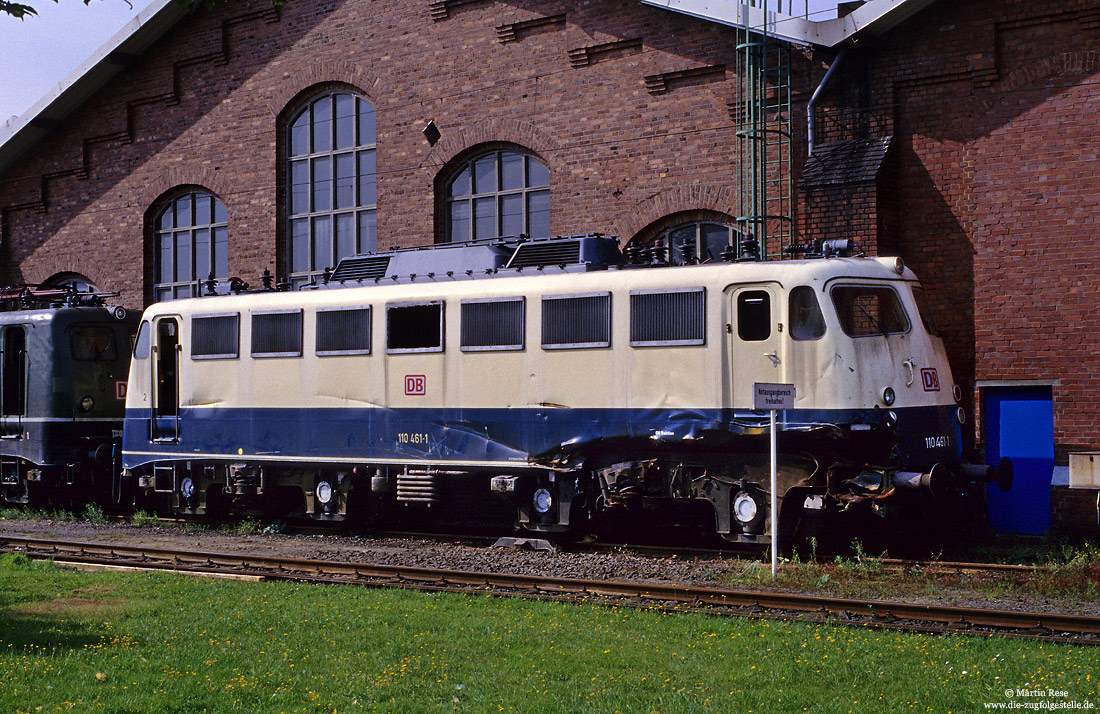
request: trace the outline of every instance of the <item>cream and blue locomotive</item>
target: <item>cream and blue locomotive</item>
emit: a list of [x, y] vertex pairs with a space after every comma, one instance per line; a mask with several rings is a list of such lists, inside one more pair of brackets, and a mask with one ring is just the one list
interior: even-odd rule
[[117, 465], [132, 338], [139, 320], [121, 307], [106, 307], [103, 295], [67, 289], [24, 286], [0, 290], [0, 500], [6, 504], [96, 502], [120, 501]]
[[127, 398], [123, 448], [124, 475], [144, 494], [183, 513], [268, 506], [325, 519], [406, 512], [424, 517], [509, 518], [531, 532], [577, 531], [616, 513], [701, 513], [723, 539], [764, 543], [768, 534], [768, 415], [752, 409], [755, 383], [794, 383], [796, 407], [779, 415], [781, 535], [800, 539], [912, 517], [968, 490], [972, 481], [1011, 479], [1007, 471], [962, 465], [962, 410], [941, 339], [922, 318], [920, 284], [898, 259], [842, 257], [641, 267], [625, 262], [612, 238], [584, 236], [406, 250], [345, 260], [322, 287], [298, 292], [265, 290], [155, 304], [146, 310], [136, 341]]

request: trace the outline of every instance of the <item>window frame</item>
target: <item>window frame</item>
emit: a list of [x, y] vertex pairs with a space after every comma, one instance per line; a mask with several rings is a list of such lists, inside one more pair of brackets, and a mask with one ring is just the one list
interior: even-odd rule
[[[315, 331], [314, 350], [316, 355], [320, 357], [355, 355], [371, 355], [374, 337], [373, 322], [374, 313], [372, 304], [360, 304], [358, 305], [347, 305], [318, 307], [315, 311]], [[367, 338], [367, 344], [366, 349], [337, 350], [320, 349], [319, 342], [321, 334], [320, 325], [320, 314], [343, 312], [355, 312], [361, 311], [366, 312]]]
[[[196, 361], [230, 359], [240, 359], [240, 333], [241, 329], [240, 312], [206, 313], [199, 315], [192, 314], [187, 322], [190, 332], [188, 343], [191, 360]], [[236, 319], [235, 342], [235, 351], [231, 353], [210, 353], [196, 354], [194, 350], [196, 342], [195, 337], [197, 331], [195, 323], [199, 320], [221, 318], [231, 318]]]
[[[471, 156], [458, 164], [444, 186], [443, 195], [443, 235], [446, 243], [450, 243], [513, 237], [520, 234], [530, 237], [541, 238], [550, 236], [550, 206], [551, 184], [549, 167], [534, 153], [517, 148], [498, 148], [481, 152]], [[522, 186], [518, 188], [504, 188], [504, 155], [521, 157], [523, 166]], [[495, 190], [478, 192], [476, 187], [477, 177], [475, 166], [489, 157], [494, 157]], [[477, 203], [491, 199], [493, 203], [495, 228], [492, 235], [478, 235]], [[546, 193], [546, 230], [536, 235], [532, 233], [531, 216], [539, 212], [531, 209], [532, 195]], [[520, 230], [518, 234], [505, 229], [504, 199], [513, 196], [520, 196]], [[457, 222], [454, 213], [455, 204], [464, 204], [468, 207], [467, 214], [463, 219], [466, 223], [465, 236], [456, 238], [454, 228]], [[546, 174], [546, 184], [532, 184], [532, 163], [538, 165]], [[468, 192], [455, 196], [453, 187], [465, 175], [470, 183]]]
[[[213, 192], [203, 189], [195, 189], [175, 194], [157, 213], [152, 226], [153, 277], [151, 286], [153, 303], [200, 296], [202, 292], [202, 284], [212, 276], [214, 280], [224, 281], [229, 279], [228, 259], [229, 253], [229, 218], [227, 205]], [[206, 275], [198, 275], [199, 271], [196, 248], [196, 234], [206, 230], [209, 254], [204, 258], [209, 269]], [[180, 247], [177, 241], [181, 234], [186, 234], [190, 279], [180, 280], [178, 271]], [[163, 259], [166, 253], [163, 242], [167, 238], [171, 243], [171, 262], [172, 280], [160, 280], [165, 267]], [[208, 222], [200, 223], [196, 213], [200, 197], [210, 201]], [[176, 226], [177, 218], [180, 211], [180, 201], [188, 199], [189, 224]], [[171, 214], [171, 225], [167, 226], [164, 221], [167, 214]], [[224, 240], [217, 237], [220, 232]]]
[[[493, 297], [464, 299], [460, 301], [460, 327], [459, 332], [460, 352], [514, 351], [525, 351], [526, 339], [526, 320], [527, 316], [526, 299], [523, 295], [514, 297]], [[465, 344], [465, 327], [467, 319], [466, 306], [476, 304], [519, 304], [519, 344], [469, 345]]]
[[[633, 290], [629, 291], [630, 333], [630, 346], [639, 348], [652, 347], [706, 346], [707, 323], [706, 319], [707, 307], [706, 290], [705, 286], [686, 287], [659, 289], [645, 289]], [[647, 340], [635, 338], [636, 320], [635, 297], [643, 298], [651, 295], [691, 294], [698, 295], [700, 300], [699, 311], [699, 336], [695, 337], [667, 340]]]
[[[548, 295], [542, 295], [540, 299], [541, 313], [540, 317], [541, 329], [540, 342], [543, 350], [598, 349], [605, 349], [611, 347], [613, 336], [612, 292], [608, 291], [599, 291], [597, 292], [571, 293]], [[586, 299], [589, 298], [606, 298], [606, 329], [607, 337], [606, 341], [569, 343], [565, 342], [547, 342], [547, 336], [548, 316], [546, 308], [548, 302], [561, 301], [569, 299]]]
[[[377, 161], [377, 107], [364, 95], [346, 88], [330, 88], [312, 95], [289, 117], [284, 126], [285, 150], [282, 159], [285, 172], [285, 238], [286, 272], [290, 283], [296, 287], [316, 282], [328, 268], [334, 269], [341, 259], [377, 251], [378, 176]], [[350, 97], [353, 103], [351, 144], [340, 148], [340, 125], [337, 119], [338, 97]], [[340, 248], [341, 239], [337, 232], [342, 219], [350, 217], [350, 253], [344, 254]], [[329, 123], [328, 148], [317, 149], [318, 125]], [[350, 184], [342, 182], [339, 159], [351, 156]], [[327, 182], [328, 208], [317, 207], [318, 185]], [[299, 140], [294, 136], [297, 129], [304, 131], [305, 152], [294, 154]], [[348, 205], [338, 205], [341, 186], [350, 192], [351, 200]], [[304, 240], [304, 270], [298, 260], [295, 244]], [[328, 118], [316, 118], [315, 107], [327, 102]], [[315, 264], [320, 248], [327, 248], [326, 266]], [[373, 132], [368, 138], [363, 135], [367, 115], [374, 115], [368, 122]], [[296, 168], [304, 169], [305, 183], [295, 182]], [[319, 181], [315, 171], [326, 165], [325, 176]], [[363, 161], [374, 166], [367, 174], [361, 171]], [[319, 237], [319, 226], [327, 225], [327, 235]], [[303, 127], [298, 126], [303, 116], [308, 116]], [[325, 246], [318, 246], [318, 240], [328, 242]], [[305, 202], [304, 211], [299, 204]]]
[[[829, 285], [829, 297], [833, 311], [843, 333], [851, 339], [859, 339], [869, 337], [886, 337], [910, 334], [913, 329], [913, 321], [907, 310], [899, 292], [892, 285], [885, 283], [838, 282]], [[887, 291], [893, 295], [894, 304], [905, 323], [904, 329], [896, 330], [884, 330], [883, 326], [877, 324], [877, 319], [873, 316], [869, 316], [879, 329], [875, 331], [858, 334], [852, 334], [845, 322], [845, 317], [837, 305], [836, 290], [851, 288]]]
[[[442, 299], [430, 300], [400, 301], [386, 304], [386, 354], [407, 354], [440, 353], [445, 351], [446, 323], [446, 301]], [[390, 347], [391, 333], [391, 312], [398, 309], [426, 306], [438, 306], [439, 314], [439, 334], [438, 345], [423, 347]]]
[[[250, 357], [259, 359], [297, 357], [302, 357], [304, 352], [304, 312], [302, 308], [274, 309], [250, 310]], [[273, 316], [271, 315], [298, 315], [298, 332], [297, 336], [298, 346], [297, 351], [265, 352], [256, 352], [257, 324], [257, 317]]]

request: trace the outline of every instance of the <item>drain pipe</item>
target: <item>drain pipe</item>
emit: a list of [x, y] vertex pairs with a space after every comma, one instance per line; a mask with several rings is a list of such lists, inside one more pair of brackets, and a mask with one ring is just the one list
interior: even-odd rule
[[829, 82], [834, 72], [841, 63], [847, 51], [847, 47], [841, 49], [828, 69], [820, 83], [813, 93], [807, 105], [807, 147], [808, 151], [807, 156], [812, 156], [815, 145], [815, 116], [814, 112], [816, 103], [825, 88]]

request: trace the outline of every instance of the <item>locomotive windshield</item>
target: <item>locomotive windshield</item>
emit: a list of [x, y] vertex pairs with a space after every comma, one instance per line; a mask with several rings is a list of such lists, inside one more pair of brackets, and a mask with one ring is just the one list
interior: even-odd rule
[[941, 334], [931, 312], [924, 289], [918, 285], [913, 285], [913, 292], [919, 315], [928, 333], [934, 336], [940, 336]]
[[910, 331], [910, 322], [897, 294], [892, 288], [867, 285], [843, 285], [835, 287], [831, 290], [832, 299], [843, 331], [850, 337], [861, 337], [879, 335], [901, 334]]
[[69, 334], [73, 359], [80, 361], [100, 362], [105, 361], [114, 361], [119, 357], [114, 332], [109, 326], [85, 325], [69, 327]]

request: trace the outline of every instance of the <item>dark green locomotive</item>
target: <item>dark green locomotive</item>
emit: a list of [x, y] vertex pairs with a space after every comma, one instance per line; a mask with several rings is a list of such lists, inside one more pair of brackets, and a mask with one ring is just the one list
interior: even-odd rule
[[9, 504], [73, 503], [118, 500], [114, 463], [122, 426], [132, 339], [138, 321], [123, 308], [105, 306], [103, 299], [111, 295], [77, 292], [72, 290], [22, 287], [0, 290], [0, 501]]

